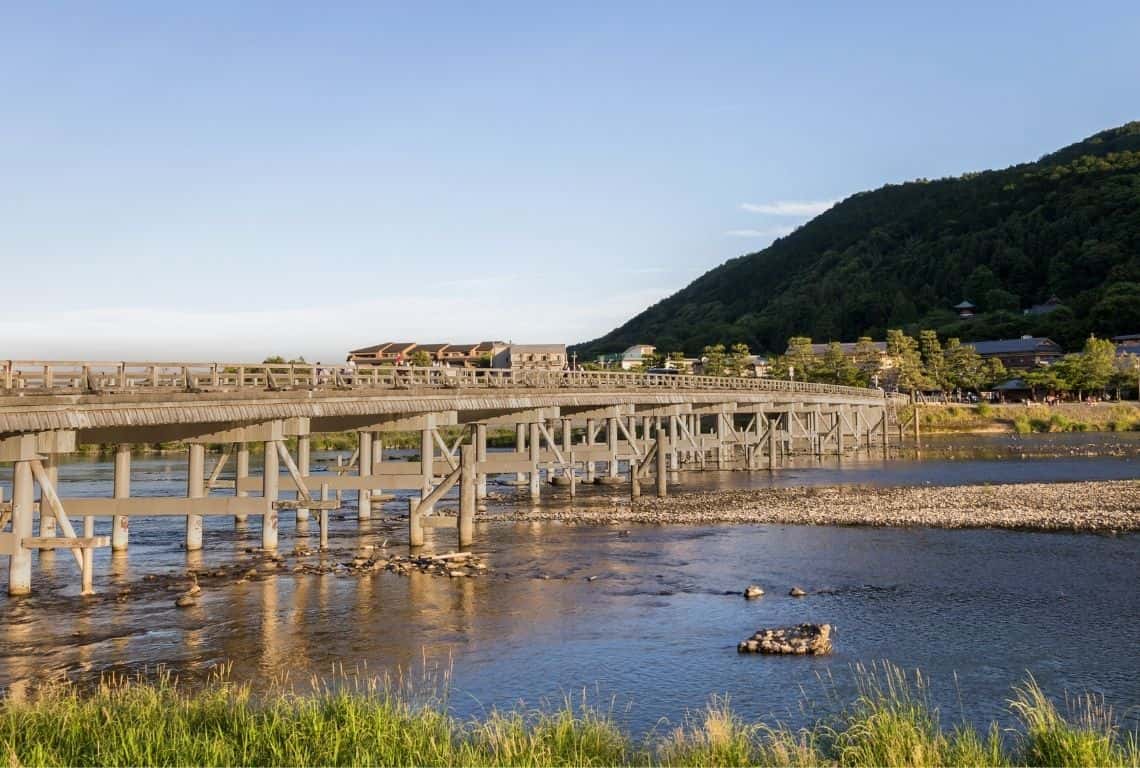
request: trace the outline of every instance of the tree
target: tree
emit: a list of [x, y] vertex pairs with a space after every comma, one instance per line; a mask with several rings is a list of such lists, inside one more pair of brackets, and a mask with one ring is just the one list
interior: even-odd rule
[[812, 381], [814, 377], [817, 360], [812, 349], [812, 340], [808, 337], [793, 337], [789, 339], [786, 354], [777, 359], [777, 369], [775, 373], [777, 378], [792, 378], [803, 381]]
[[726, 371], [727, 375], [739, 377], [745, 375], [751, 368], [751, 353], [748, 346], [743, 343], [737, 343], [732, 346], [730, 355], [726, 363]]
[[920, 349], [925, 375], [930, 383], [940, 389], [947, 389], [946, 368], [944, 354], [936, 332], [932, 330], [922, 330], [920, 334]]
[[1086, 342], [1079, 358], [1079, 389], [1091, 391], [1104, 391], [1111, 380], [1116, 370], [1116, 347], [1111, 341], [1090, 336]]
[[413, 352], [410, 358], [410, 364], [415, 367], [430, 367], [432, 364], [432, 359], [430, 354], [424, 350], [418, 350]]
[[857, 370], [858, 383], [868, 387], [879, 376], [882, 365], [882, 354], [869, 336], [861, 336], [855, 345], [852, 360]]
[[851, 358], [843, 350], [842, 346], [839, 342], [833, 341], [828, 344], [827, 349], [818, 365], [818, 379], [826, 383], [851, 386], [858, 384], [859, 372]]
[[982, 370], [982, 386], [991, 389], [1007, 381], [1009, 377], [1003, 362], [998, 358], [995, 357], [985, 361]]
[[890, 370], [895, 385], [898, 389], [906, 391], [920, 390], [929, 385], [924, 375], [922, 362], [917, 343], [913, 338], [908, 336], [899, 329], [892, 329], [887, 331], [887, 352], [894, 362], [894, 367]]
[[978, 390], [983, 384], [985, 379], [983, 362], [973, 346], [963, 345], [956, 336], [948, 340], [943, 354], [945, 365], [944, 375], [949, 387], [960, 390]]
[[704, 374], [711, 376], [725, 376], [726, 364], [725, 348], [723, 344], [717, 344], [704, 347], [702, 356], [704, 359]]

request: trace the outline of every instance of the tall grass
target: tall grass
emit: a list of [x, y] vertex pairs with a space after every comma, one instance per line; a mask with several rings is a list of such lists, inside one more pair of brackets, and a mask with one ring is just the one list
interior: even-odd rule
[[150, 681], [113, 679], [86, 693], [69, 684], [48, 686], [26, 701], [7, 700], [0, 704], [0, 749], [10, 765], [392, 765], [469, 766], [673, 765], [696, 766], [778, 765], [893, 766], [975, 765], [1140, 765], [1136, 734], [1120, 734], [1111, 712], [1098, 698], [1085, 696], [1070, 702], [1065, 716], [1031, 678], [1015, 688], [1009, 705], [1020, 726], [1004, 736], [995, 723], [982, 735], [966, 724], [943, 728], [924, 677], [887, 664], [855, 670], [860, 695], [839, 713], [802, 730], [745, 721], [733, 712], [727, 699], [713, 699], [703, 712], [692, 714], [677, 728], [637, 742], [607, 712], [568, 701], [559, 708], [537, 711], [492, 712], [480, 719], [464, 721], [449, 715], [443, 698], [411, 696], [399, 687], [381, 683], [325, 684], [302, 696], [285, 689], [261, 697], [221, 676], [194, 690], [163, 674]]

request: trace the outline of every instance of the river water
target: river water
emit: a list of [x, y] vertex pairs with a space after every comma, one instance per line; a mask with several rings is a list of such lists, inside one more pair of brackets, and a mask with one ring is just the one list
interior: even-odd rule
[[[292, 575], [206, 588], [196, 608], [178, 609], [164, 579], [194, 567], [227, 564], [259, 544], [259, 524], [207, 517], [203, 553], [183, 552], [181, 519], [133, 519], [128, 556], [96, 555], [96, 599], [79, 597], [75, 564], [65, 551], [35, 563], [31, 598], [0, 598], [0, 685], [18, 691], [34, 682], [62, 675], [88, 684], [108, 672], [152, 671], [161, 664], [193, 682], [222, 662], [231, 664], [231, 677], [260, 686], [285, 677], [299, 685], [341, 669], [369, 674], [398, 673], [446, 689], [450, 706], [462, 717], [516, 705], [560, 704], [568, 695], [605, 707], [637, 734], [661, 728], [723, 694], [744, 717], [803, 724], [853, 696], [852, 666], [886, 659], [925, 672], [947, 720], [1005, 718], [1010, 687], [1030, 673], [1053, 695], [1092, 691], [1103, 695], [1133, 728], [1140, 722], [1140, 536], [1000, 531], [744, 525], [609, 528], [542, 523], [477, 524], [475, 551], [485, 554], [493, 572], [482, 578], [450, 579], [425, 575]], [[779, 471], [683, 473], [683, 484], [696, 488], [847, 483], [909, 485], [1137, 478], [1140, 474], [1138, 435], [930, 438], [921, 455], [804, 461]], [[758, 627], [825, 621], [836, 626], [835, 654], [825, 658], [738, 656], [734, 646]], [[363, 525], [350, 514], [332, 520], [332, 558], [343, 562], [359, 544], [387, 544], [392, 553], [406, 552], [404, 503], [396, 501]], [[185, 455], [135, 457], [133, 495], [182, 495], [185, 491]], [[60, 467], [62, 496], [110, 495], [111, 465], [105, 458], [79, 458]], [[299, 534], [315, 547], [316, 527], [298, 533], [290, 516], [282, 515], [281, 548], [288, 553]], [[429, 531], [428, 551], [453, 549], [454, 531]], [[738, 593], [750, 582], [764, 586], [767, 596], [747, 602]], [[564, 489], [547, 489], [545, 503], [564, 504]], [[515, 488], [491, 483], [508, 505]], [[617, 495], [626, 489], [597, 487], [584, 493]], [[786, 595], [793, 585], [810, 592], [800, 600]], [[113, 599], [129, 586], [130, 597]]]

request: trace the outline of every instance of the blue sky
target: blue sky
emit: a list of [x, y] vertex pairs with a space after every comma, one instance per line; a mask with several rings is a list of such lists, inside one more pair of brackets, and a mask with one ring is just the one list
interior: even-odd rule
[[728, 258], [759, 249], [836, 199], [890, 182], [954, 174], [1028, 160], [1102, 129], [1140, 117], [1140, 6], [1135, 3], [872, 3], [533, 3], [44, 2], [0, 5], [0, 264], [6, 288], [0, 308], [0, 357], [254, 359], [273, 353], [335, 360], [351, 347], [388, 339], [579, 341], [599, 335]]

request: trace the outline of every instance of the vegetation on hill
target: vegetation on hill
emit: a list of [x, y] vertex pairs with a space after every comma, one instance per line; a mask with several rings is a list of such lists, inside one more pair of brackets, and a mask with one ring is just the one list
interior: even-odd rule
[[[855, 194], [763, 250], [728, 261], [606, 335], [576, 347], [583, 360], [639, 342], [694, 354], [707, 345], [744, 343], [754, 350], [783, 353], [787, 338], [797, 336], [848, 341], [864, 335], [880, 339], [893, 327], [915, 336], [921, 327], [964, 341], [1031, 334], [1053, 338], [1067, 348], [1078, 348], [1090, 333], [1106, 336], [1140, 331], [1140, 121], [1103, 132], [1030, 163], [951, 178], [913, 181]], [[980, 315], [962, 322], [950, 308], [965, 298], [978, 306]], [[1025, 315], [1022, 311], [1055, 297], [1065, 306], [1047, 314]]]

